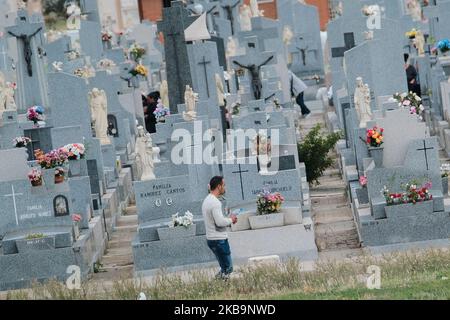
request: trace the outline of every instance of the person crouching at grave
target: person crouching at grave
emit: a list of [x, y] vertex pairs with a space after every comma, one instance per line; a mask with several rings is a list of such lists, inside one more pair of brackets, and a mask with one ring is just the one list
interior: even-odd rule
[[308, 86], [299, 78], [291, 71], [289, 69], [289, 75], [291, 91], [291, 95], [296, 99], [296, 103], [300, 106], [302, 115], [305, 118], [310, 115], [311, 112], [304, 102], [304, 93]]
[[408, 92], [412, 92], [417, 94], [420, 98], [421, 96], [421, 90], [420, 86], [417, 81], [417, 78], [418, 74], [416, 68], [412, 65], [410, 63], [409, 54], [405, 53], [404, 56], [406, 75], [407, 73], [408, 88]]
[[144, 106], [144, 110], [145, 122], [146, 128], [149, 133], [155, 133], [156, 131], [156, 124], [157, 122], [156, 117], [154, 114], [155, 109], [156, 111], [158, 101], [160, 98], [160, 93], [156, 91], [151, 93], [147, 96]]
[[223, 177], [217, 176], [211, 179], [209, 186], [210, 193], [205, 199], [202, 205], [202, 212], [205, 223], [207, 242], [208, 246], [214, 254], [220, 266], [221, 270], [215, 277], [218, 279], [228, 280], [230, 275], [233, 271], [233, 265], [231, 256], [231, 252], [228, 240], [227, 227], [237, 223], [237, 215], [232, 215], [228, 218], [223, 216], [222, 205], [218, 198], [225, 194], [225, 182]]

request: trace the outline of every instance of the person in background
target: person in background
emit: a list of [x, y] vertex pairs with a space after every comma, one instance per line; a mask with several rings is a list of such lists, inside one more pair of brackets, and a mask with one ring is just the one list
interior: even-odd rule
[[417, 82], [417, 78], [418, 74], [416, 68], [412, 65], [410, 63], [409, 54], [405, 53], [404, 55], [405, 67], [407, 77], [408, 87], [408, 92], [412, 92], [417, 94], [420, 98], [421, 96], [421, 90], [420, 86]]
[[160, 98], [160, 93], [156, 91], [151, 93], [146, 97], [144, 104], [144, 108], [145, 124], [146, 128], [149, 133], [155, 133], [156, 131], [156, 123], [157, 123], [155, 115], [153, 113], [155, 110], [157, 106], [158, 101]]
[[227, 227], [237, 223], [237, 215], [232, 215], [228, 218], [224, 217], [222, 210], [222, 204], [219, 199], [226, 191], [224, 178], [220, 176], [217, 176], [212, 178], [209, 185], [210, 193], [205, 199], [202, 205], [202, 212], [205, 223], [207, 242], [208, 246], [214, 254], [220, 266], [221, 270], [215, 277], [218, 279], [228, 280], [230, 275], [233, 271], [233, 265], [231, 256], [231, 252], [228, 240]]
[[300, 106], [302, 115], [305, 118], [309, 116], [311, 112], [304, 102], [304, 93], [308, 86], [299, 78], [291, 71], [289, 69], [289, 77], [291, 92], [292, 97], [296, 98], [296, 103]]

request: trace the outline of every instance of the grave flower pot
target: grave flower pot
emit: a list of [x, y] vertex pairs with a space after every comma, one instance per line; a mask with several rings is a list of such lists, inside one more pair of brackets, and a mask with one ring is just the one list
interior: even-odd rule
[[442, 177], [442, 183], [444, 198], [447, 194], [448, 195], [449, 190], [448, 181], [448, 177]]
[[55, 184], [59, 184], [64, 183], [65, 177], [64, 175], [55, 175], [54, 180], [55, 180]]
[[46, 169], [42, 171], [43, 179], [46, 186], [50, 187], [55, 185], [56, 178], [55, 177], [55, 169], [53, 168], [51, 169]]
[[17, 240], [16, 243], [17, 248], [19, 253], [26, 253], [41, 250], [46, 250], [55, 249], [55, 238], [53, 237], [42, 237], [44, 238], [32, 239], [29, 240], [25, 239]]
[[34, 187], [37, 187], [42, 186], [43, 182], [42, 179], [38, 181], [31, 181], [31, 185]]
[[194, 237], [196, 234], [196, 225], [194, 224], [187, 227], [182, 226], [180, 227], [168, 228], [170, 227], [164, 228], [158, 228], [157, 231], [160, 240], [164, 240], [181, 239], [185, 238]]
[[249, 221], [250, 223], [251, 229], [255, 230], [260, 229], [271, 228], [284, 226], [284, 213], [275, 213], [277, 214], [260, 215], [249, 217]]
[[376, 167], [379, 168], [383, 166], [383, 147], [369, 147], [369, 152], [371, 157], [374, 161]]
[[389, 218], [398, 217], [415, 216], [427, 214], [433, 214], [433, 200], [429, 201], [419, 202], [415, 204], [410, 203], [406, 204], [394, 205], [385, 207], [386, 216], [389, 220]]
[[81, 161], [79, 160], [69, 160], [69, 175], [72, 176], [80, 176], [81, 174]]

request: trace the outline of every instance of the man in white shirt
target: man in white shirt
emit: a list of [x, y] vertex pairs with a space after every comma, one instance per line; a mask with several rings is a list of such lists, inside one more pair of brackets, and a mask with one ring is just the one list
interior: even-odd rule
[[304, 102], [304, 93], [308, 86], [299, 78], [291, 71], [289, 69], [289, 78], [291, 89], [291, 94], [295, 99], [296, 97], [296, 103], [300, 106], [302, 115], [305, 118], [311, 114], [311, 112]]
[[228, 279], [230, 274], [233, 272], [233, 266], [231, 256], [231, 252], [228, 240], [227, 227], [229, 227], [233, 224], [237, 223], [237, 215], [232, 215], [228, 218], [224, 217], [222, 210], [222, 204], [218, 198], [225, 194], [225, 182], [223, 177], [216, 176], [210, 180], [210, 193], [203, 202], [202, 209], [203, 216], [205, 223], [207, 242], [208, 246], [215, 255], [220, 266], [221, 270], [217, 276], [223, 279]]

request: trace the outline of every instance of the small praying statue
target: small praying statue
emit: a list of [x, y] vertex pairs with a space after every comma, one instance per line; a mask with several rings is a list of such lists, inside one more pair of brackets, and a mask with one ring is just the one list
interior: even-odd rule
[[240, 19], [241, 31], [251, 31], [252, 29], [251, 23], [252, 13], [250, 7], [247, 5], [245, 4], [241, 6], [240, 15]]
[[218, 99], [218, 105], [221, 106], [225, 106], [225, 92], [223, 83], [221, 78], [219, 74], [216, 73], [215, 76], [216, 87], [217, 91]]
[[68, 17], [66, 24], [68, 30], [80, 30], [81, 24], [81, 11], [80, 7], [75, 3], [77, 2], [71, 2], [69, 6], [67, 8], [66, 15], [67, 13]]
[[14, 89], [11, 84], [7, 83], [3, 74], [3, 73], [0, 72], [0, 114], [7, 110], [17, 110], [17, 107], [14, 98]]
[[360, 123], [360, 128], [364, 128], [367, 126], [367, 122], [372, 120], [372, 115], [370, 103], [371, 102], [370, 89], [368, 85], [363, 83], [363, 79], [359, 76], [356, 80], [357, 82], [357, 86], [355, 90], [354, 99], [355, 108], [358, 114]]
[[236, 42], [233, 37], [229, 36], [228, 39], [227, 46], [226, 55], [228, 58], [236, 55], [236, 51], [237, 47]]
[[285, 26], [283, 30], [283, 42], [285, 46], [289, 46], [291, 43], [294, 36], [294, 35], [290, 27], [291, 26]]
[[169, 108], [169, 95], [168, 97], [169, 92], [168, 88], [168, 84], [167, 80], [163, 80], [161, 83], [160, 89], [161, 101], [164, 106], [168, 108]]
[[107, 134], [108, 130], [107, 109], [107, 99], [106, 92], [95, 87], [89, 94], [89, 103], [91, 108], [91, 112], [92, 120], [96, 134], [96, 138], [100, 139], [100, 142], [103, 146], [111, 143], [110, 139]]
[[408, 0], [407, 4], [407, 8], [409, 13], [414, 21], [421, 21], [422, 19], [422, 9], [421, 5], [418, 0]]
[[138, 130], [138, 134], [136, 142], [136, 157], [137, 163], [141, 173], [141, 181], [149, 181], [155, 179], [154, 170], [153, 152], [152, 141], [150, 134], [146, 134], [143, 127], [139, 125]]
[[425, 48], [424, 50], [425, 44], [425, 38], [423, 32], [420, 30], [418, 30], [415, 37], [414, 42], [415, 46], [418, 51], [418, 56], [420, 57], [424, 57], [425, 55]]
[[186, 108], [187, 112], [183, 112], [183, 117], [185, 121], [193, 121], [195, 120], [197, 116], [196, 109], [196, 104], [198, 100], [198, 94], [194, 92], [192, 88], [188, 85], [186, 85], [185, 96], [184, 94]]
[[252, 17], [258, 17], [263, 16], [263, 12], [259, 10], [258, 0], [250, 0], [250, 7], [252, 15]]

